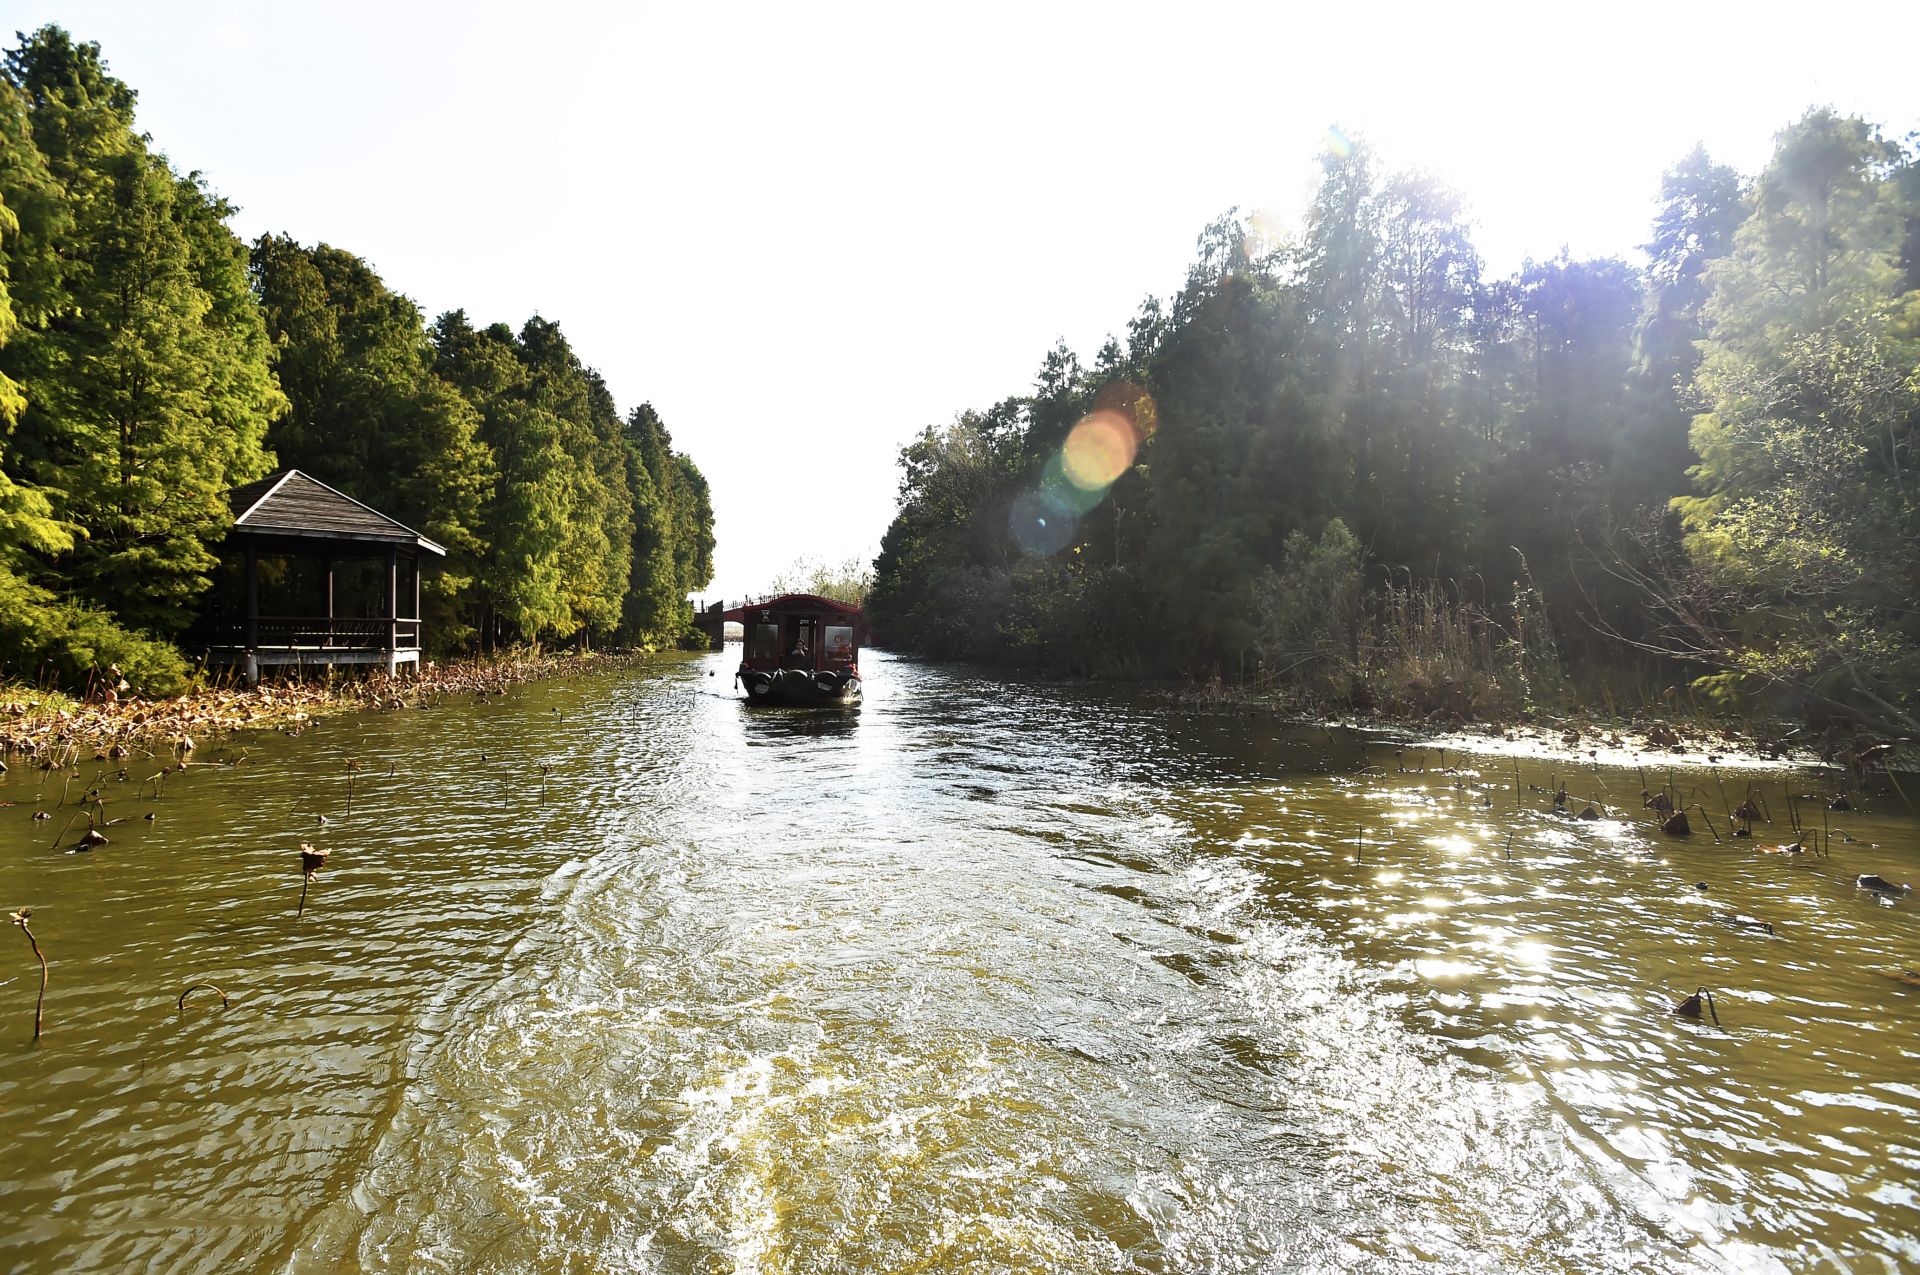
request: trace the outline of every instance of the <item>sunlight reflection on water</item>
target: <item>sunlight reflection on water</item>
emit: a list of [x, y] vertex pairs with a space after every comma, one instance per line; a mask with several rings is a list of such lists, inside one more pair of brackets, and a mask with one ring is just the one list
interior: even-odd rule
[[[715, 688], [726, 657], [523, 692], [496, 703], [361, 720], [253, 748], [255, 772], [196, 770], [144, 851], [7, 865], [9, 896], [47, 901], [62, 996], [54, 1036], [0, 1080], [20, 1152], [7, 1199], [23, 1223], [0, 1251], [40, 1268], [512, 1270], [763, 1271], [1618, 1270], [1892, 1268], [1920, 1261], [1920, 1090], [1914, 1086], [1918, 992], [1883, 976], [1920, 950], [1912, 906], [1883, 907], [1851, 886], [1858, 871], [1913, 875], [1916, 826], [1873, 803], [1829, 861], [1663, 837], [1637, 818], [1572, 821], [1498, 773], [1396, 774], [1390, 756], [1230, 719], [1181, 719], [1094, 689], [1030, 685], [874, 657], [858, 715], [751, 712]], [[289, 926], [277, 849], [324, 808], [336, 815], [339, 844], [303, 926]], [[240, 989], [232, 1013], [153, 1018], [154, 994], [196, 970]], [[341, 809], [342, 756], [401, 770]], [[1699, 984], [1713, 989], [1723, 1025], [1674, 1019], [1667, 1005]], [[1589, 768], [1578, 787], [1638, 789], [1634, 777]], [[76, 916], [115, 936], [92, 957]], [[541, 760], [555, 759], [554, 799], [539, 801]]]

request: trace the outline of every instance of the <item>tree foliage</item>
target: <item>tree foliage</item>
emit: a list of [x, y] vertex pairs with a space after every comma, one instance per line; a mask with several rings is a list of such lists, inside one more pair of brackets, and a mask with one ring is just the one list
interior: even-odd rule
[[1695, 564], [1745, 603], [1727, 641], [1708, 644], [1728, 673], [1721, 686], [1786, 686], [1831, 707], [1868, 710], [1906, 730], [1920, 728], [1913, 690], [1920, 678], [1920, 474], [1920, 300], [1903, 257], [1914, 207], [1904, 173], [1914, 162], [1864, 122], [1816, 109], [1781, 134], [1728, 253], [1708, 269], [1707, 326], [1695, 388], [1704, 409], [1692, 426], [1699, 494], [1679, 500]]
[[[1427, 174], [1382, 174], [1364, 144], [1330, 150], [1296, 239], [1273, 242], [1234, 213], [1205, 228], [1185, 288], [1167, 304], [1152, 300], [1088, 369], [1064, 346], [1047, 352], [1031, 392], [924, 432], [903, 451], [900, 505], [876, 563], [871, 612], [885, 639], [931, 652], [1085, 667], [1270, 679], [1280, 667], [1324, 672], [1338, 650], [1355, 700], [1381, 692], [1384, 655], [1468, 617], [1442, 644], [1527, 682], [1522, 699], [1561, 679], [1560, 665], [1632, 688], [1690, 672], [1711, 689], [1792, 689], [1883, 723], [1911, 722], [1920, 562], [1913, 447], [1920, 388], [1920, 168], [1869, 124], [1817, 109], [1779, 136], [1774, 161], [1750, 185], [1696, 148], [1664, 176], [1644, 269], [1618, 259], [1529, 261], [1508, 278], [1487, 279], [1458, 198]], [[1056, 478], [1075, 437], [1118, 386], [1153, 409], [1123, 472], [1086, 499], [1059, 500]]]
[[855, 607], [863, 607], [872, 586], [873, 572], [871, 564], [857, 557], [838, 563], [826, 563], [810, 556], [801, 556], [775, 575], [769, 586], [769, 593], [807, 593], [845, 603]]
[[415, 527], [450, 550], [445, 567], [425, 582], [430, 636], [449, 649], [481, 641], [611, 638], [652, 645], [680, 640], [689, 625], [684, 598], [712, 575], [712, 512], [704, 481], [650, 411], [623, 419], [605, 382], [576, 357], [557, 324], [535, 317], [516, 333], [501, 324], [476, 330], [458, 310], [427, 326], [417, 307], [350, 251], [270, 235], [245, 246], [227, 226], [233, 209], [196, 174], [181, 175], [135, 126], [135, 91], [109, 74], [99, 49], [50, 26], [24, 38], [0, 66], [0, 674], [75, 683], [110, 664], [151, 690], [178, 684], [185, 666], [172, 645], [193, 625], [231, 519], [227, 492], [281, 464], [300, 468]]

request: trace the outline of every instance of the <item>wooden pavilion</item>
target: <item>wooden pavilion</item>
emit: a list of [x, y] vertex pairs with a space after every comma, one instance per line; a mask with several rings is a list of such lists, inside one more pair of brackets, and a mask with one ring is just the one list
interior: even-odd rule
[[423, 555], [445, 556], [446, 549], [395, 520], [296, 469], [286, 469], [230, 493], [234, 515], [209, 611], [195, 634], [210, 663], [240, 668], [250, 683], [267, 667], [383, 666], [390, 674], [421, 659], [420, 566]]

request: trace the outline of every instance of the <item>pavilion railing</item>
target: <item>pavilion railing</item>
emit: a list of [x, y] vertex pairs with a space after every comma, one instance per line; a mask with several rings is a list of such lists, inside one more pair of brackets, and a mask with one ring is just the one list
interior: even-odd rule
[[[420, 648], [420, 620], [414, 619], [298, 617], [262, 617], [256, 621], [254, 649], [267, 650], [360, 651], [415, 650]], [[247, 645], [246, 623], [240, 619], [202, 624], [193, 634], [202, 645], [243, 648]]]

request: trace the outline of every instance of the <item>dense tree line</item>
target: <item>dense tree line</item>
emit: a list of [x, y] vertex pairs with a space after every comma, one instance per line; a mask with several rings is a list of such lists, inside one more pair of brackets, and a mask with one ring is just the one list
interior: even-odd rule
[[427, 580], [428, 638], [451, 650], [508, 641], [611, 638], [648, 645], [678, 640], [688, 624], [684, 598], [711, 578], [712, 512], [705, 481], [648, 404], [621, 415], [604, 380], [578, 360], [557, 324], [535, 316], [517, 332], [498, 324], [478, 329], [457, 310], [428, 325], [415, 305], [349, 252], [270, 235], [248, 247], [227, 226], [233, 209], [196, 174], [181, 175], [135, 126], [135, 91], [109, 74], [98, 49], [50, 26], [21, 41], [0, 66], [0, 676], [74, 684], [111, 663], [149, 689], [177, 684], [186, 667], [175, 645], [194, 621], [231, 519], [226, 492], [279, 466], [296, 466], [419, 529], [450, 550], [445, 569]]
[[1206, 228], [1186, 286], [1169, 302], [1152, 301], [1086, 365], [1063, 346], [1046, 355], [1033, 390], [923, 432], [904, 450], [899, 510], [878, 559], [870, 611], [883, 638], [912, 650], [1087, 671], [1161, 673], [1308, 687], [1323, 696], [1463, 717], [1576, 689], [1644, 700], [1691, 677], [1698, 692], [1750, 703], [1782, 703], [1911, 731], [1920, 681], [1920, 518], [1914, 451], [1920, 401], [1920, 164], [1868, 123], [1817, 109], [1780, 134], [1771, 164], [1750, 182], [1696, 150], [1666, 173], [1644, 268], [1617, 259], [1532, 261], [1508, 279], [1486, 276], [1457, 196], [1422, 174], [1381, 174], [1366, 148], [1337, 139], [1298, 235], [1276, 243], [1233, 214]]

